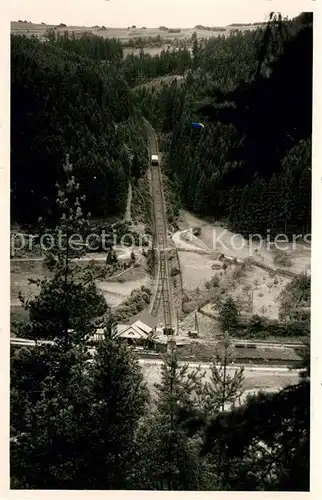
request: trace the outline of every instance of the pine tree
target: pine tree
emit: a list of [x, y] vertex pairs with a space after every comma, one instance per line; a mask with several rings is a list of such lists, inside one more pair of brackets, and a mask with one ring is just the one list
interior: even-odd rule
[[272, 231], [272, 235], [277, 233], [279, 230], [279, 225], [280, 203], [280, 195], [279, 190], [280, 188], [278, 178], [274, 173], [269, 182], [268, 187], [268, 199], [269, 203], [268, 218], [268, 228]]
[[249, 195], [250, 201], [248, 208], [250, 214], [252, 214], [252, 232], [256, 232], [260, 234], [265, 234], [267, 227], [267, 193], [266, 184], [264, 180], [255, 174], [252, 184], [250, 186], [250, 191]]
[[89, 457], [84, 456], [83, 465], [83, 476], [89, 475], [96, 489], [127, 489], [132, 487], [132, 476], [136, 459], [135, 436], [141, 418], [145, 415], [148, 395], [139, 364], [137, 358], [129, 347], [116, 338], [112, 328], [108, 328], [105, 334], [105, 339], [98, 346], [90, 372], [92, 401], [94, 402], [94, 409], [91, 421], [87, 426]]
[[221, 306], [219, 316], [220, 321], [222, 330], [225, 334], [227, 332], [229, 333], [234, 332], [238, 326], [239, 322], [239, 313], [235, 302], [232, 297], [228, 297]]
[[112, 248], [110, 248], [107, 253], [106, 260], [105, 262], [107, 266], [109, 266], [113, 264], [113, 252]]
[[208, 184], [205, 173], [203, 172], [202, 172], [196, 187], [195, 188], [194, 201], [194, 205], [193, 205], [195, 213], [206, 214], [207, 214], [208, 210]]
[[197, 62], [196, 59], [198, 55], [199, 49], [197, 33], [195, 31], [192, 35], [191, 39], [192, 43], [192, 52], [194, 59], [194, 61], [195, 67]]
[[[235, 211], [235, 215], [233, 220], [235, 221], [234, 226], [235, 230], [236, 230], [242, 234], [248, 236], [252, 231], [252, 214], [249, 209], [251, 197], [251, 189], [247, 184], [243, 189], [241, 195], [239, 199], [239, 206]], [[237, 201], [235, 205], [237, 207]]]
[[209, 211], [210, 209], [211, 213], [216, 214], [217, 210], [217, 202], [216, 191], [218, 180], [218, 174], [214, 172], [211, 175], [208, 186]]
[[[30, 322], [24, 327], [28, 337], [52, 339], [52, 344], [13, 351], [11, 361], [11, 471], [14, 485], [24, 488], [67, 489], [94, 489], [125, 488], [131, 484], [134, 455], [134, 439], [138, 420], [144, 414], [147, 397], [139, 365], [132, 352], [115, 337], [114, 327], [105, 315], [107, 308], [105, 301], [96, 291], [94, 280], [95, 269], [90, 269], [85, 273], [73, 264], [72, 256], [78, 257], [84, 251], [83, 247], [68, 247], [68, 236], [79, 228], [81, 233], [85, 223], [81, 211], [71, 167], [67, 158], [65, 169], [68, 179], [65, 188], [59, 190], [58, 203], [62, 211], [58, 225], [52, 233], [54, 244], [51, 250], [50, 266], [54, 274], [53, 278], [42, 282], [39, 296], [28, 304]], [[96, 331], [97, 326], [105, 327], [104, 339], [97, 346], [92, 357], [87, 342]], [[58, 239], [60, 228], [64, 229], [62, 237], [63, 247]]]
[[276, 393], [270, 394], [260, 393], [253, 396], [249, 396], [243, 405], [223, 414], [212, 420], [205, 431], [204, 453], [217, 464], [218, 458], [218, 448], [222, 453], [222, 480], [220, 489], [234, 491], [309, 491], [309, 436], [310, 406], [310, 391], [308, 382], [303, 382], [294, 386], [288, 387]]
[[312, 177], [311, 172], [308, 168], [304, 168], [301, 176], [299, 181], [298, 188], [296, 194], [296, 202], [298, 218], [298, 222], [300, 223], [303, 234], [307, 234], [311, 232], [311, 214], [312, 210], [311, 205], [311, 179]]
[[190, 371], [187, 364], [180, 367], [175, 349], [173, 347], [170, 352], [164, 359], [161, 374], [161, 383], [156, 385], [157, 394], [154, 409], [151, 414], [142, 425], [138, 437], [138, 449], [140, 449], [140, 458], [137, 469], [137, 480], [141, 489], [180, 490], [212, 489], [207, 482], [207, 466], [199, 456], [199, 439], [189, 438], [182, 420], [182, 414], [193, 410], [197, 396], [202, 388], [202, 376], [201, 369]]
[[[216, 419], [218, 415], [222, 414], [236, 405], [240, 404], [240, 399], [243, 393], [243, 368], [237, 368], [233, 371], [231, 364], [233, 360], [232, 349], [228, 335], [225, 335], [223, 341], [218, 345], [214, 358], [210, 367], [211, 373], [210, 381], [205, 383], [203, 391], [202, 406], [202, 410], [205, 416], [204, 426], [207, 427], [212, 420]], [[224, 455], [224, 449], [220, 440], [215, 445], [212, 450], [213, 466], [216, 476], [220, 486], [219, 489], [223, 489], [227, 481], [227, 476], [226, 463]]]
[[72, 166], [67, 155], [64, 170], [66, 177], [66, 182], [64, 186], [58, 186], [57, 204], [58, 208], [58, 221], [56, 227], [52, 230], [47, 230], [46, 220], [41, 220], [40, 232], [51, 235], [51, 246], [50, 250], [43, 248], [44, 256], [44, 265], [54, 274], [51, 279], [46, 278], [36, 283], [40, 288], [40, 294], [33, 299], [28, 301], [21, 297], [25, 308], [29, 311], [30, 321], [20, 327], [20, 335], [35, 340], [44, 339], [55, 340], [67, 350], [76, 343], [85, 342], [94, 334], [98, 325], [96, 320], [103, 318], [107, 308], [104, 298], [97, 292], [94, 280], [96, 276], [95, 271], [95, 266], [82, 268], [74, 261], [85, 254], [84, 239], [88, 232], [89, 224], [88, 218], [84, 217], [81, 208], [80, 199], [78, 195], [79, 187], [72, 173]]

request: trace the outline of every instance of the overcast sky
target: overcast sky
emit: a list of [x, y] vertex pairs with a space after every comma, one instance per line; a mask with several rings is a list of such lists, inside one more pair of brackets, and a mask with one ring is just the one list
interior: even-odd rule
[[[49, 24], [58, 24], [62, 22], [68, 25], [81, 25], [85, 26], [102, 25], [113, 27], [125, 27], [129, 25], [152, 27], [163, 25], [170, 27], [193, 27], [198, 24], [209, 26], [219, 26], [239, 22], [254, 22], [267, 20], [270, 10], [280, 11], [283, 16], [293, 17], [303, 10], [311, 10], [307, 1], [287, 0], [280, 2], [268, 0], [220, 0], [8, 0], [11, 21], [26, 20], [36, 23], [45, 22]], [[305, 9], [306, 4], [309, 8]]]

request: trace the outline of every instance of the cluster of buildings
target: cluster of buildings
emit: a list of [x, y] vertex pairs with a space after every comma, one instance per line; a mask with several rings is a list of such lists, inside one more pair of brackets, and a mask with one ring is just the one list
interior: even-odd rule
[[[130, 323], [124, 324], [117, 324], [116, 329], [116, 333], [117, 337], [124, 339], [128, 344], [134, 347], [138, 350], [148, 350], [158, 352], [167, 352], [170, 345], [174, 343], [177, 347], [185, 345], [191, 342], [189, 338], [176, 335], [170, 337], [164, 333], [164, 328], [158, 324], [155, 318], [147, 312], [143, 312], [135, 316]], [[94, 340], [99, 340], [104, 333], [104, 329], [98, 329]]]

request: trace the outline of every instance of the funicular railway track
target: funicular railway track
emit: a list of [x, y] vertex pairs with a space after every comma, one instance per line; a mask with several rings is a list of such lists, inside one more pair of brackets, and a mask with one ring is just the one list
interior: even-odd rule
[[[154, 238], [153, 249], [157, 258], [157, 285], [156, 292], [151, 311], [152, 315], [156, 316], [162, 304], [164, 319], [164, 327], [167, 329], [172, 329], [172, 318], [170, 274], [168, 258], [167, 239], [167, 230], [166, 211], [163, 191], [161, 171], [159, 165], [151, 165], [151, 178], [154, 220]], [[154, 131], [147, 121], [149, 149], [149, 158], [154, 154], [158, 154], [158, 148], [156, 136]]]

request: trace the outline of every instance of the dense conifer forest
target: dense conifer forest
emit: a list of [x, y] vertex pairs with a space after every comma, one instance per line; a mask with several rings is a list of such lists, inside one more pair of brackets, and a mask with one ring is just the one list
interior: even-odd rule
[[[143, 111], [160, 131], [167, 135], [168, 171], [175, 181], [183, 204], [188, 208], [202, 215], [210, 215], [229, 220], [232, 229], [243, 234], [265, 233], [268, 228], [272, 233], [310, 233], [311, 179], [312, 65], [312, 20], [305, 14], [295, 22], [287, 25], [274, 24], [264, 35], [262, 30], [243, 34], [237, 33], [226, 39], [222, 37], [211, 39], [199, 47], [197, 38], [194, 45], [194, 55], [184, 83], [180, 80], [151, 93], [146, 87], [137, 91]], [[199, 120], [207, 124], [204, 130], [191, 129], [191, 122]]]

